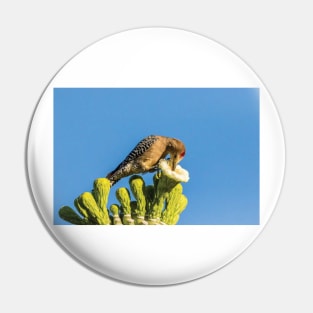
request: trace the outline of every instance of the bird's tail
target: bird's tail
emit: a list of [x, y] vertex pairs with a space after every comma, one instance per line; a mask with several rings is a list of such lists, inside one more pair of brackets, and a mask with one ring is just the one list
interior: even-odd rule
[[106, 177], [108, 179], [109, 179], [111, 186], [111, 187], [120, 180], [116, 178], [115, 177], [115, 171], [113, 171], [109, 173]]
[[119, 166], [111, 172], [107, 174], [106, 178], [109, 179], [110, 183], [111, 183], [111, 187], [115, 184], [122, 178], [121, 175], [121, 167]]

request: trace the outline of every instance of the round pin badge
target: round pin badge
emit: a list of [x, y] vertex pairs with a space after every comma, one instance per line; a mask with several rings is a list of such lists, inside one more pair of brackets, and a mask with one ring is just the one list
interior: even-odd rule
[[125, 282], [148, 285], [165, 285], [185, 282], [205, 276], [219, 269], [240, 255], [258, 236], [270, 218], [278, 199], [284, 176], [285, 151], [282, 127], [274, 104], [268, 92], [258, 77], [237, 55], [213, 40], [187, 31], [167, 28], [143, 28], [123, 32], [107, 37], [86, 48], [65, 64], [48, 85], [39, 102], [32, 120], [28, 138], [27, 161], [29, 182], [37, 208], [44, 222], [55, 238], [74, 258], [100, 274]]

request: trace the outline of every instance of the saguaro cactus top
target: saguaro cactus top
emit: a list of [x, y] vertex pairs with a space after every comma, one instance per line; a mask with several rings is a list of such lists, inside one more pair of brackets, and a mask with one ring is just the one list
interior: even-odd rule
[[68, 206], [64, 206], [58, 211], [61, 218], [70, 223], [80, 225], [166, 225], [173, 225], [177, 223], [181, 214], [186, 207], [188, 202], [187, 198], [183, 193], [183, 188], [181, 182], [187, 182], [189, 179], [189, 173], [178, 164], [173, 172], [168, 160], [161, 160], [159, 163], [160, 172], [154, 174], [153, 185], [146, 186], [145, 182], [141, 176], [137, 175], [131, 176], [129, 180], [129, 188], [123, 187], [116, 190], [116, 197], [119, 203], [112, 204], [109, 211], [107, 206], [109, 193], [111, 187], [110, 180], [106, 178], [99, 178], [95, 180], [92, 192], [84, 192], [73, 201], [77, 211]]

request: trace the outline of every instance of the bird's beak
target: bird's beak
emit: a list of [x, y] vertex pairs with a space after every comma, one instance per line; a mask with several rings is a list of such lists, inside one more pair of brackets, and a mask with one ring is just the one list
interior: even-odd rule
[[172, 171], [175, 171], [177, 162], [176, 162], [175, 158], [171, 158], [170, 161], [170, 166]]

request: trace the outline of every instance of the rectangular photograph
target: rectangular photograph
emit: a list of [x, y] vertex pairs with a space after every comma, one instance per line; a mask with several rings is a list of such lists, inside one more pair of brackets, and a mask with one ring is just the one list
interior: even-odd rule
[[259, 142], [259, 88], [54, 88], [54, 225], [101, 225], [106, 226], [125, 225], [259, 225]]

